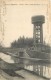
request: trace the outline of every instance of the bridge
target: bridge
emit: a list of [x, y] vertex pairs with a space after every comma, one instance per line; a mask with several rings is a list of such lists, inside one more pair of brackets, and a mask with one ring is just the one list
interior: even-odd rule
[[[50, 48], [46, 46], [45, 47], [43, 47], [44, 45], [42, 47], [39, 48], [39, 46], [35, 48], [35, 47], [29, 47], [29, 48], [16, 48], [16, 49], [13, 49], [13, 48], [2, 48], [1, 52], [4, 53], [5, 55], [8, 55], [11, 56], [11, 59], [14, 60], [14, 63], [9, 63], [4, 61], [4, 60], [0, 59], [0, 63], [1, 65], [0, 65], [0, 69], [3, 70], [6, 74], [8, 70], [10, 71], [10, 70], [13, 70], [11, 71], [12, 74], [12, 71], [15, 72], [15, 71], [25, 70], [32, 73], [35, 73], [36, 75], [39, 75], [40, 77], [43, 77], [43, 78], [48, 78], [45, 80], [50, 79], [49, 75], [48, 77], [44, 74], [47, 73], [46, 68], [47, 68], [48, 71], [48, 75], [50, 73], [50, 67], [51, 67], [50, 63], [51, 64], [50, 55], [51, 55], [51, 53], [50, 53]], [[4, 64], [5, 66], [3, 66]], [[45, 48], [43, 49], [43, 48]], [[46, 66], [44, 67], [44, 66]], [[45, 70], [44, 69], [45, 68]], [[6, 70], [7, 70], [7, 71]], [[9, 73], [8, 74], [9, 74]]]

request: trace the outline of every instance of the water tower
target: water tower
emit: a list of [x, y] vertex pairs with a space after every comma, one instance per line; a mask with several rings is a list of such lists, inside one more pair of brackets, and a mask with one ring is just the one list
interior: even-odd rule
[[33, 16], [32, 19], [32, 23], [34, 26], [33, 30], [33, 34], [34, 44], [39, 43], [39, 44], [43, 44], [43, 24], [45, 21], [45, 17], [43, 15], [39, 15], [37, 16]]

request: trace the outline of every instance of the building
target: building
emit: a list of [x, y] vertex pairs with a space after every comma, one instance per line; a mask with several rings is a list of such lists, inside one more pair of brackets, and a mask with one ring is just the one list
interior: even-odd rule
[[45, 21], [45, 17], [43, 15], [39, 15], [37, 16], [33, 16], [32, 19], [32, 24], [34, 25], [33, 34], [34, 44], [39, 43], [43, 44], [43, 24]]

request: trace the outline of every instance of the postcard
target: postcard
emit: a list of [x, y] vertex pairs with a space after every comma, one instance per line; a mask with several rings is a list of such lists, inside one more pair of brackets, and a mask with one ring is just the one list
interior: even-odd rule
[[51, 80], [51, 0], [0, 0], [0, 80]]

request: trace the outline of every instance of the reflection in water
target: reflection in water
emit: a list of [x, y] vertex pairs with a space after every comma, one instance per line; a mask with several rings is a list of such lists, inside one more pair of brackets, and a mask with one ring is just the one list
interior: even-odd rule
[[28, 70], [36, 72], [38, 75], [43, 76], [47, 78], [51, 78], [51, 68], [48, 66], [36, 65], [25, 65], [25, 67], [24, 68]]

